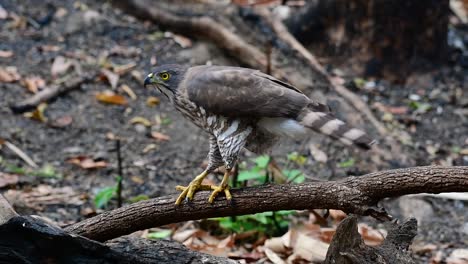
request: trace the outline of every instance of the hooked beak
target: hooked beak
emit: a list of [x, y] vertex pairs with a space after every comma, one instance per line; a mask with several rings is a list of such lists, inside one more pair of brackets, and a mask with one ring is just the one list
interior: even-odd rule
[[152, 84], [152, 78], [149, 76], [147, 76], [144, 80], [144, 86], [146, 89], [146, 86]]

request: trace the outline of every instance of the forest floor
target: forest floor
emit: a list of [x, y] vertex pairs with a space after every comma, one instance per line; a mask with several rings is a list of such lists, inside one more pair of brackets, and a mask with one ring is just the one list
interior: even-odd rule
[[[186, 184], [202, 169], [208, 149], [206, 134], [178, 114], [166, 99], [156, 91], [143, 88], [142, 81], [153, 66], [168, 63], [234, 65], [239, 64], [212, 44], [163, 31], [151, 23], [139, 21], [113, 8], [106, 2], [97, 4], [93, 1], [48, 1], [50, 5], [40, 5], [34, 0], [2, 0], [2, 7], [10, 13], [10, 18], [0, 18], [0, 140], [7, 141], [24, 151], [39, 167], [35, 169], [30, 167], [4, 144], [0, 147], [0, 188], [20, 214], [36, 214], [49, 218], [63, 226], [79, 221], [103, 211], [95, 207], [94, 197], [104, 188], [115, 186], [118, 173], [115, 137], [121, 138], [121, 154], [123, 158], [123, 195], [125, 203], [148, 197], [156, 197], [174, 193], [176, 184]], [[402, 147], [406, 159], [378, 165], [381, 169], [437, 164], [468, 166], [468, 68], [458, 59], [431, 71], [415, 73], [403, 84], [395, 84], [377, 79], [366, 79], [346, 70], [343, 65], [328, 59], [326, 68], [339, 75], [351, 90], [366, 100], [375, 114], [387, 127]], [[468, 201], [428, 196], [387, 199], [383, 204], [391, 213], [401, 219], [416, 215], [419, 222], [419, 233], [412, 248], [422, 264], [439, 257], [446, 258], [456, 249], [468, 248]], [[359, 159], [368, 159], [370, 154], [347, 148], [315, 134], [311, 139], [296, 141], [290, 140], [278, 147], [272, 155], [279, 167], [298, 170], [306, 175], [305, 180], [322, 179], [334, 179], [371, 172], [369, 168], [360, 166]], [[58, 97], [31, 118], [26, 115], [12, 113], [10, 105], [29, 97], [36, 91], [57, 82], [68, 82], [70, 77], [92, 71], [100, 73], [96, 79]], [[323, 212], [301, 214], [289, 216], [292, 224], [313, 223], [310, 216], [314, 215], [318, 220]], [[255, 154], [244, 152], [240, 160], [251, 166]], [[325, 228], [336, 226], [336, 219], [325, 219], [319, 226]], [[384, 228], [370, 218], [361, 218], [362, 222], [377, 228]], [[114, 198], [104, 209], [115, 209], [116, 203]], [[462, 35], [468, 45], [468, 31], [464, 31]], [[156, 103], [147, 103], [148, 97], [155, 97]], [[110, 91], [120, 96], [114, 97], [106, 96]], [[210, 181], [218, 182], [214, 176]]]

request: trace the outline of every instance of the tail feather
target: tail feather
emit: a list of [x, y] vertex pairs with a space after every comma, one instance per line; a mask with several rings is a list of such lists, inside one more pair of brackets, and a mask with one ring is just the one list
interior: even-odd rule
[[315, 131], [331, 137], [332, 138], [338, 140], [347, 145], [354, 145], [363, 149], [370, 149], [375, 142], [371, 137], [361, 130], [351, 127], [344, 122], [336, 118], [332, 113], [328, 112], [323, 112], [311, 110], [306, 110], [305, 113], [299, 116], [298, 120], [302, 125]]

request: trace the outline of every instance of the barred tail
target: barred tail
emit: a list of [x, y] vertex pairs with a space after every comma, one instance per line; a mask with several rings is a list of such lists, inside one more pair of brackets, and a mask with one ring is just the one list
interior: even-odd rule
[[368, 150], [375, 142], [371, 137], [361, 130], [351, 127], [344, 122], [338, 119], [331, 113], [316, 111], [309, 109], [299, 116], [298, 120], [302, 125], [315, 131], [331, 137], [332, 138], [338, 140], [347, 145], [355, 145], [360, 148]]

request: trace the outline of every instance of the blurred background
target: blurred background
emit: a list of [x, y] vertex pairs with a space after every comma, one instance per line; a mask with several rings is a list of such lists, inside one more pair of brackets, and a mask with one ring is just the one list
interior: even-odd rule
[[[269, 155], [258, 156], [247, 151], [242, 152], [232, 185], [239, 187], [269, 183], [300, 183], [308, 181], [331, 180], [387, 169], [426, 165], [468, 166], [468, 0], [369, 0], [324, 0], [308, 1], [244, 0], [152, 1], [136, 0], [108, 1], [0, 0], [0, 191], [20, 214], [35, 214], [47, 218], [63, 227], [121, 205], [175, 193], [175, 186], [187, 183], [206, 166], [207, 135], [181, 116], [160, 93], [143, 88], [143, 79], [155, 66], [170, 63], [189, 65], [229, 65], [255, 68], [289, 82], [317, 101], [328, 104], [340, 118], [367, 131], [380, 141], [376, 150], [364, 153], [318, 135], [302, 140], [286, 140]], [[290, 263], [321, 262], [338, 223], [347, 215], [339, 210], [269, 212], [255, 215], [194, 221], [137, 232], [132, 235], [152, 239], [173, 239], [194, 250], [254, 263], [268, 263], [278, 259]], [[403, 219], [413, 216], [419, 220], [419, 233], [411, 247], [418, 263], [464, 263], [460, 251], [468, 258], [468, 195], [462, 194], [431, 196], [425, 195], [387, 199], [383, 203], [391, 215]], [[360, 217], [359, 230], [368, 245], [379, 245], [387, 233], [385, 226], [368, 217]], [[297, 243], [285, 246], [282, 241], [293, 235]], [[221, 173], [207, 179], [214, 184], [220, 181]], [[318, 245], [311, 252], [307, 245]]]

